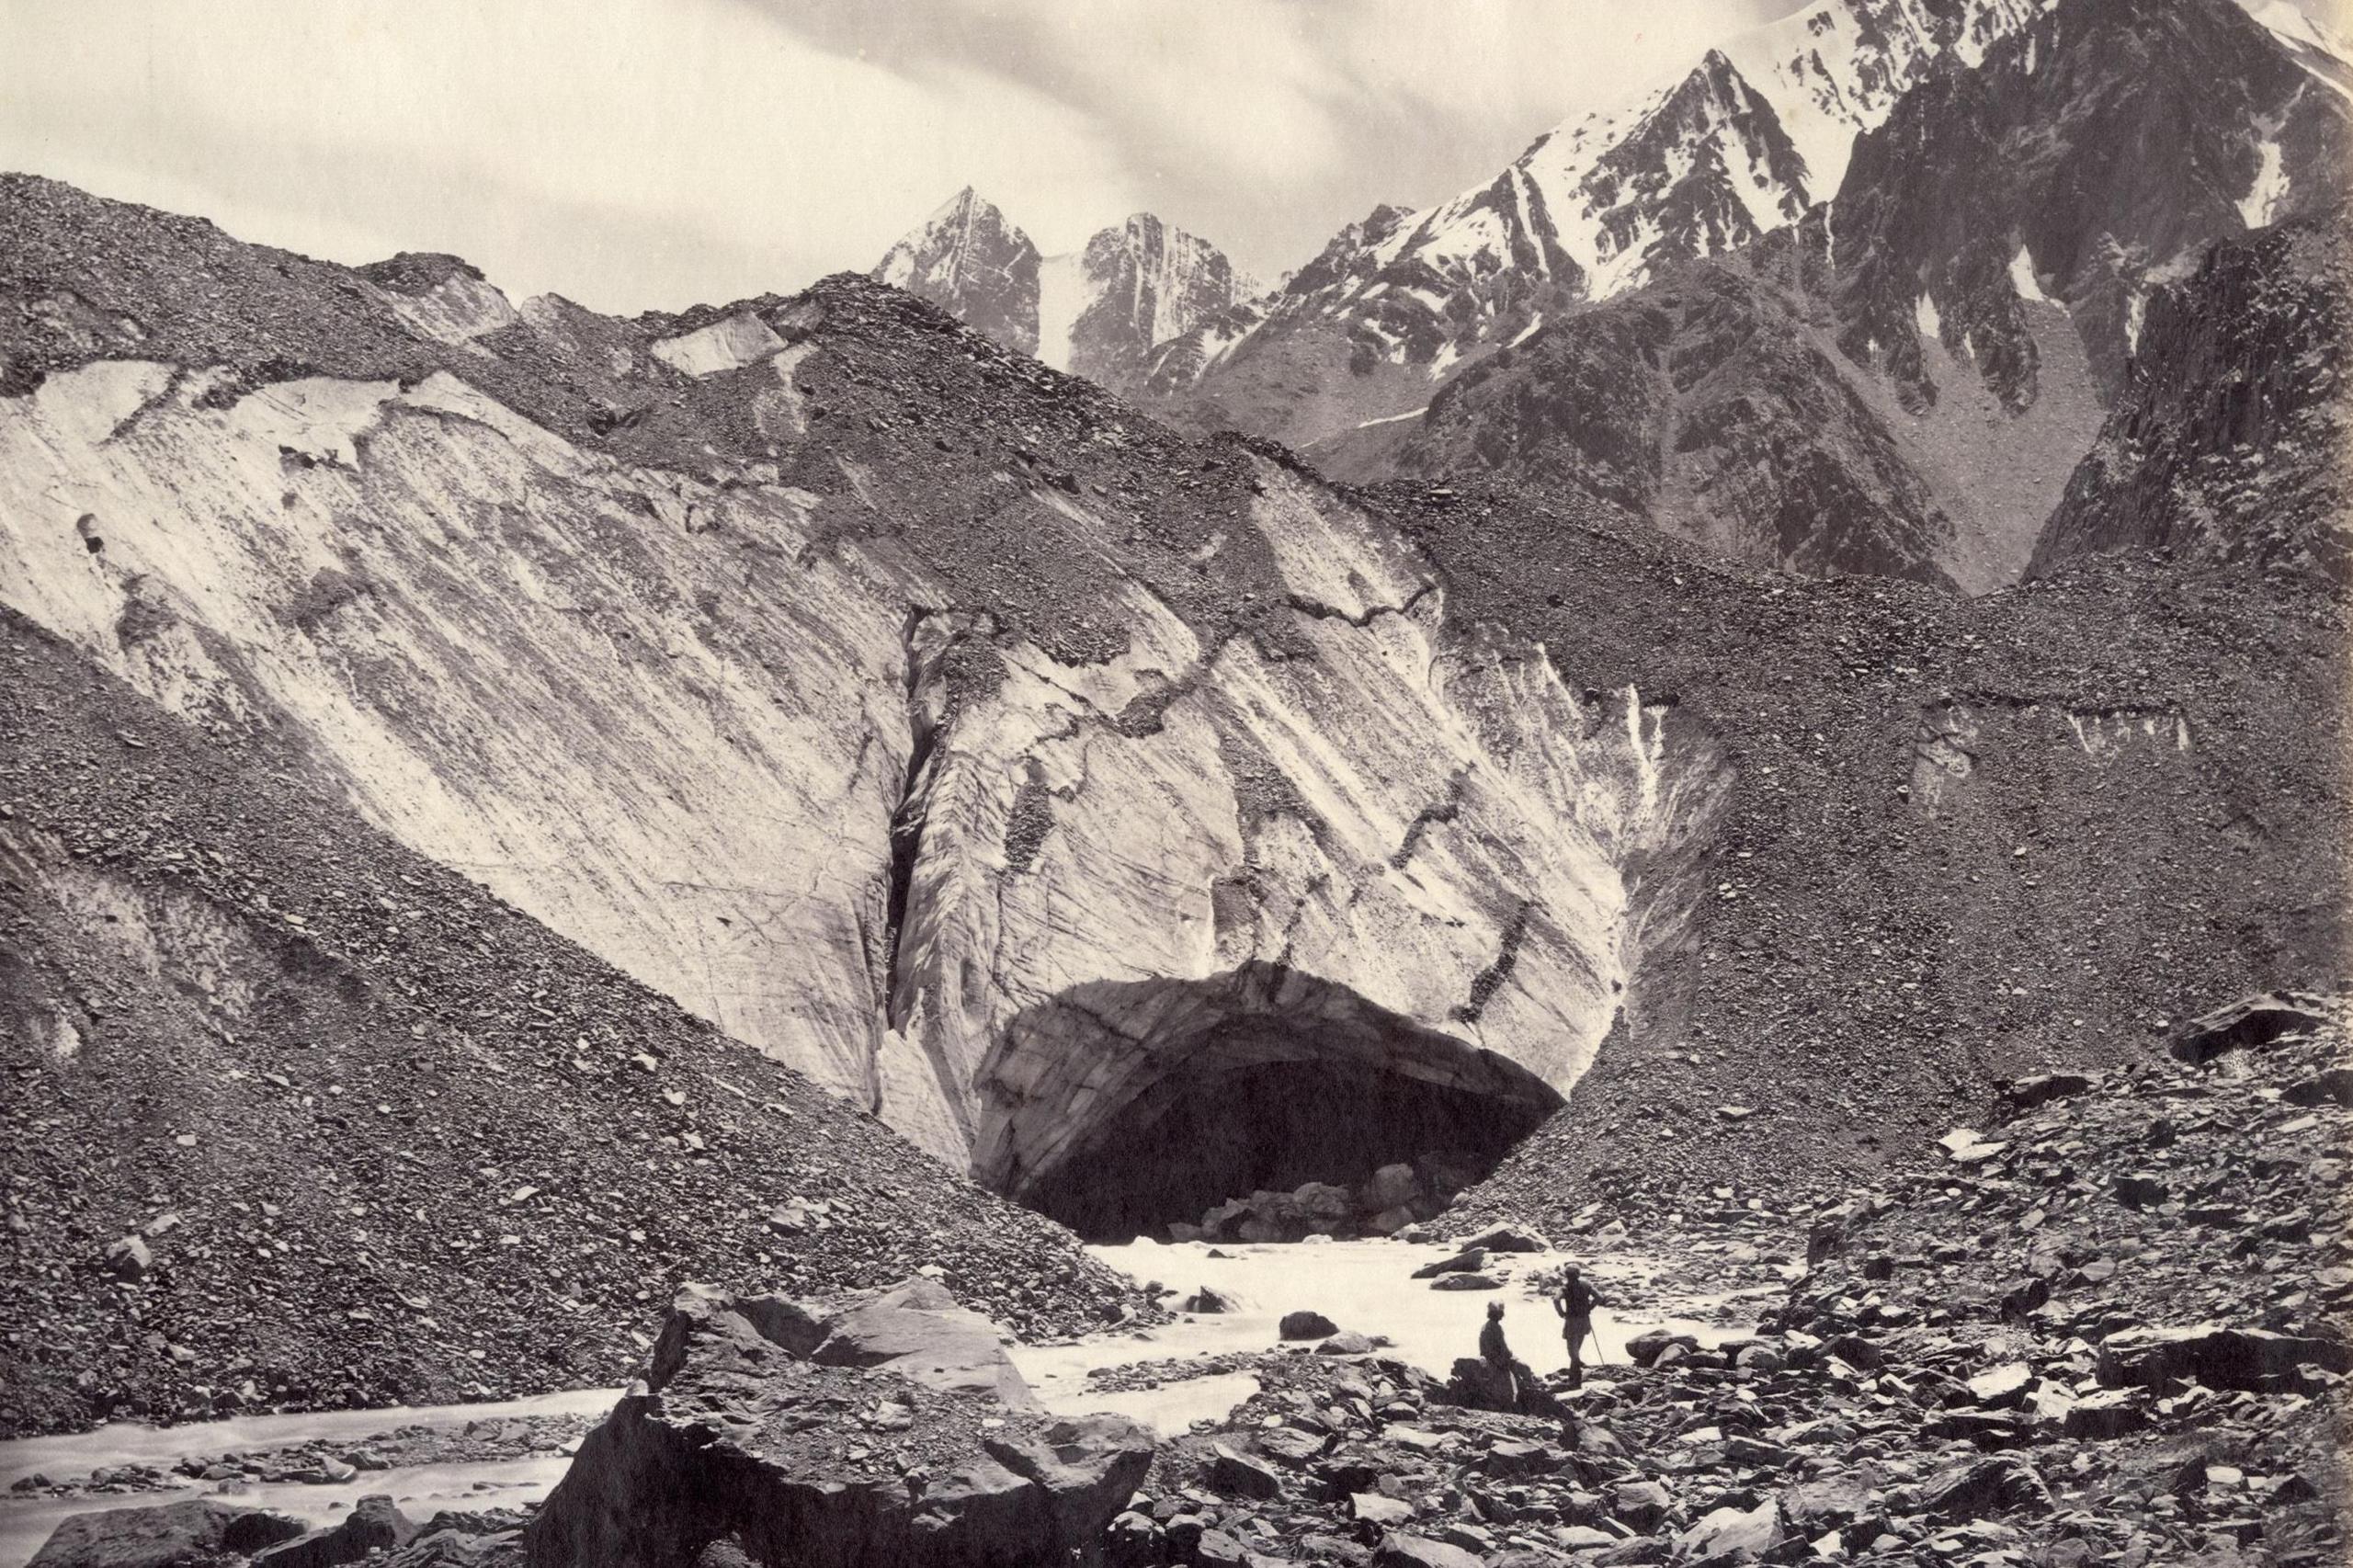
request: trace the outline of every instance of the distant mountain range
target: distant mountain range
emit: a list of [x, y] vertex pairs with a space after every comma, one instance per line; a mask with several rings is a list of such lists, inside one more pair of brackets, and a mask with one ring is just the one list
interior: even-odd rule
[[2195, 271], [2210, 245], [2340, 199], [2353, 51], [2282, 0], [1824, 0], [1708, 49], [1684, 75], [1549, 131], [1495, 178], [1428, 209], [1376, 208], [1272, 291], [1256, 296], [1214, 247], [1143, 215], [1096, 236], [1082, 256], [1044, 260], [1001, 212], [967, 189], [892, 251], [874, 275], [927, 297], [1011, 346], [1125, 392], [1181, 429], [1235, 428], [1297, 445], [1339, 478], [1486, 470], [1540, 486], [1577, 483], [1715, 548], [1802, 571], [1897, 574], [1980, 590], [2018, 578], [2050, 513], [2120, 392], [2154, 291]]
[[1144, 212], [1099, 232], [1079, 251], [1047, 257], [998, 208], [967, 186], [892, 248], [871, 275], [938, 304], [1009, 347], [1107, 385], [1124, 387], [1137, 383], [1155, 349], [1258, 290], [1216, 246]]

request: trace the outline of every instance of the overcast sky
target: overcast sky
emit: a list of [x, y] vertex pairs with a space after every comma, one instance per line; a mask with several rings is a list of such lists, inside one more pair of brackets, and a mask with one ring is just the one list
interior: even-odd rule
[[1267, 277], [1305, 261], [1336, 228], [1383, 199], [1424, 205], [1492, 175], [1549, 125], [1692, 62], [1715, 37], [1796, 6], [1796, 0], [0, 0], [0, 167], [54, 176], [104, 194], [207, 216], [240, 236], [355, 264], [409, 248], [462, 254], [517, 296], [553, 290], [603, 310], [626, 312], [796, 289], [827, 271], [870, 267], [891, 242], [967, 182], [994, 199], [1051, 254], [1140, 209], [1196, 230]]

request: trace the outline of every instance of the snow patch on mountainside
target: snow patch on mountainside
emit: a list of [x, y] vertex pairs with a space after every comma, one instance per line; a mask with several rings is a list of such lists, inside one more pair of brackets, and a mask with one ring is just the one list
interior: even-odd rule
[[2052, 302], [2040, 287], [2029, 249], [2022, 244], [2012, 256], [2008, 270], [2015, 290], [2021, 301], [2046, 304]]
[[649, 350], [654, 357], [688, 375], [699, 378], [754, 363], [783, 347], [783, 340], [758, 317], [744, 311], [693, 332], [654, 342]]
[[2270, 223], [2288, 191], [2281, 145], [2276, 139], [2266, 137], [2258, 145], [2258, 169], [2247, 195], [2236, 204], [2249, 230], [2263, 227]]

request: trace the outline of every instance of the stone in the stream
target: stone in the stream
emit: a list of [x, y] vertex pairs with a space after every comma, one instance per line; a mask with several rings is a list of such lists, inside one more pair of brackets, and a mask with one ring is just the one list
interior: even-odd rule
[[171, 1568], [247, 1555], [304, 1534], [306, 1527], [296, 1519], [246, 1506], [208, 1499], [156, 1506], [127, 1507], [76, 1515], [62, 1522], [32, 1559], [28, 1568]]
[[1205, 1315], [1231, 1314], [1238, 1309], [1233, 1298], [1205, 1285], [1178, 1301], [1176, 1311]]
[[1324, 1340], [1315, 1346], [1315, 1354], [1330, 1356], [1358, 1356], [1370, 1354], [1376, 1347], [1372, 1340], [1360, 1334], [1344, 1331]]
[[1323, 1314], [1311, 1311], [1302, 1310], [1286, 1313], [1279, 1323], [1279, 1336], [1285, 1341], [1297, 1341], [1326, 1338], [1338, 1332], [1337, 1326]]
[[1413, 1272], [1412, 1278], [1417, 1280], [1429, 1279], [1453, 1273], [1475, 1272], [1484, 1267], [1485, 1257], [1483, 1250], [1477, 1247], [1464, 1247], [1449, 1256], [1420, 1267]]
[[333, 1527], [312, 1530], [296, 1539], [261, 1551], [253, 1557], [254, 1568], [334, 1568], [364, 1561], [371, 1551], [396, 1550], [408, 1545], [422, 1533], [420, 1527], [402, 1512], [390, 1495], [375, 1494], [361, 1498], [347, 1517]]
[[1444, 1291], [1475, 1291], [1503, 1289], [1503, 1280], [1483, 1273], [1449, 1273], [1434, 1279], [1430, 1285], [1430, 1290]]

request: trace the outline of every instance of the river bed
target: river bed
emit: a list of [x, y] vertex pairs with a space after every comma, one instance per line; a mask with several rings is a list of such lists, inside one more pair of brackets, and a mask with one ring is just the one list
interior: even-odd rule
[[[1233, 1312], [1188, 1315], [1148, 1330], [1112, 1332], [1065, 1344], [1011, 1347], [1013, 1359], [1046, 1407], [1066, 1415], [1114, 1410], [1170, 1436], [1222, 1417], [1258, 1389], [1246, 1370], [1158, 1378], [1157, 1386], [1106, 1391], [1087, 1376], [1096, 1369], [1260, 1352], [1278, 1346], [1278, 1320], [1293, 1310], [1317, 1311], [1342, 1329], [1389, 1339], [1389, 1353], [1443, 1378], [1455, 1358], [1473, 1354], [1489, 1302], [1503, 1301], [1512, 1351], [1540, 1374], [1567, 1364], [1558, 1319], [1533, 1282], [1565, 1259], [1556, 1253], [1492, 1256], [1486, 1272], [1504, 1280], [1501, 1290], [1438, 1291], [1410, 1275], [1446, 1253], [1432, 1245], [1373, 1240], [1329, 1244], [1129, 1245], [1089, 1249], [1140, 1281], [1156, 1280], [1185, 1296], [1205, 1287], [1233, 1300]], [[86, 1433], [0, 1443], [0, 1568], [21, 1568], [62, 1519], [79, 1512], [177, 1500], [222, 1490], [198, 1483], [166, 1492], [8, 1496], [5, 1488], [33, 1473], [66, 1481], [130, 1463], [168, 1468], [186, 1459], [267, 1452], [325, 1438], [357, 1445], [396, 1427], [601, 1413], [621, 1391], [591, 1388], [487, 1404], [252, 1416], [158, 1428], [121, 1423]], [[367, 1471], [344, 1483], [242, 1483], [234, 1495], [317, 1523], [330, 1522], [363, 1495], [389, 1494], [419, 1520], [442, 1508], [514, 1507], [546, 1495], [570, 1462], [560, 1455]], [[1600, 1294], [1642, 1304], [1604, 1307], [1595, 1318], [1605, 1358], [1622, 1360], [1626, 1336], [1661, 1326], [1711, 1343], [1730, 1332], [1722, 1321], [1750, 1290], [1701, 1296], [1664, 1286], [1654, 1261], [1624, 1252], [1585, 1263]]]

